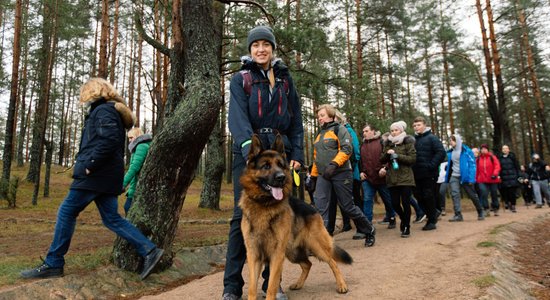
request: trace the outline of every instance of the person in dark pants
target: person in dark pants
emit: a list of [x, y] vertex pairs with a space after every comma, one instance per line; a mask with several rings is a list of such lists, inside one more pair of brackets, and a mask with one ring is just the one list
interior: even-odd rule
[[483, 206], [486, 210], [486, 215], [490, 215], [489, 211], [488, 195], [491, 194], [491, 211], [493, 211], [494, 216], [498, 216], [499, 206], [498, 185], [500, 184], [501, 180], [499, 176], [501, 167], [498, 159], [494, 154], [489, 151], [489, 146], [483, 143], [480, 147], [480, 155], [476, 160], [476, 181], [479, 185], [481, 193], [480, 199]]
[[401, 221], [400, 225], [401, 237], [406, 238], [410, 237], [410, 229], [411, 207], [410, 202], [412, 191], [415, 185], [414, 176], [412, 168], [416, 160], [416, 151], [414, 145], [415, 141], [414, 137], [407, 135], [405, 131], [407, 124], [403, 121], [394, 122], [390, 127], [390, 135], [384, 143], [383, 150], [381, 154], [380, 163], [384, 164], [388, 164], [386, 176], [386, 182], [389, 189], [392, 201], [392, 207], [399, 216]]
[[431, 128], [427, 127], [424, 117], [416, 117], [413, 122], [413, 127], [415, 134], [416, 163], [412, 167], [414, 174], [416, 187], [413, 189], [414, 194], [420, 205], [425, 211], [428, 221], [422, 230], [435, 230], [438, 217], [441, 211], [436, 209], [436, 183], [439, 173], [438, 169], [441, 163], [445, 160], [446, 152], [439, 138], [432, 134]]
[[103, 222], [107, 228], [126, 240], [135, 247], [139, 255], [144, 258], [143, 270], [140, 275], [142, 280], [149, 275], [162, 256], [164, 250], [159, 248], [130, 223], [119, 215], [117, 197], [123, 190], [125, 129], [133, 127], [134, 121], [133, 114], [125, 104], [123, 99], [109, 82], [101, 78], [92, 78], [81, 87], [80, 102], [87, 113], [81, 139], [80, 146], [73, 172], [73, 180], [68, 194], [59, 208], [55, 228], [53, 240], [43, 264], [35, 268], [21, 272], [22, 278], [43, 278], [63, 276], [63, 270], [65, 263], [64, 256], [68, 251], [75, 228], [77, 216], [93, 201], [97, 206]]
[[[246, 165], [251, 142], [251, 138], [254, 133], [258, 135], [264, 147], [269, 148], [273, 143], [277, 134], [282, 136], [287, 158], [291, 167], [298, 171], [303, 164], [303, 128], [300, 101], [292, 79], [287, 68], [280, 59], [275, 58], [274, 53], [276, 42], [272, 29], [266, 26], [259, 26], [252, 29], [248, 34], [247, 43], [250, 56], [243, 58], [243, 64], [240, 71], [233, 76], [230, 85], [230, 98], [228, 118], [229, 129], [233, 137], [233, 167], [234, 211], [230, 226], [223, 283], [224, 287], [222, 299], [227, 300], [235, 300], [241, 298], [243, 291], [244, 281], [241, 273], [246, 260], [246, 251], [241, 229], [242, 212], [238, 204], [242, 188], [239, 179]], [[263, 292], [267, 290], [269, 273], [269, 269], [267, 265], [262, 275], [265, 280], [262, 286]], [[280, 287], [276, 299], [288, 299]]]
[[502, 153], [497, 156], [501, 166], [500, 176], [501, 180], [500, 189], [500, 193], [505, 203], [505, 207], [506, 207], [515, 213], [516, 211], [517, 190], [520, 184], [518, 180], [520, 173], [520, 169], [518, 161], [514, 153], [510, 151], [509, 145], [502, 145]]

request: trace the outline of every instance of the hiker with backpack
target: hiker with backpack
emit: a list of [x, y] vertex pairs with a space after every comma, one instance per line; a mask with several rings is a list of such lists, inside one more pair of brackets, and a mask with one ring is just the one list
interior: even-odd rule
[[[258, 26], [249, 31], [246, 44], [250, 55], [243, 57], [241, 70], [232, 77], [230, 85], [230, 99], [228, 117], [228, 124], [233, 140], [233, 165], [234, 207], [233, 215], [230, 225], [224, 277], [224, 287], [222, 299], [229, 300], [241, 299], [244, 283], [241, 272], [246, 261], [246, 251], [241, 229], [242, 211], [238, 205], [242, 188], [239, 179], [247, 163], [252, 134], [257, 134], [265, 148], [270, 148], [278, 133], [282, 136], [287, 159], [291, 167], [298, 172], [304, 161], [303, 144], [304, 132], [303, 128], [300, 101], [291, 76], [287, 68], [280, 59], [275, 57], [276, 41], [275, 36], [271, 28], [266, 26]], [[262, 275], [265, 281], [262, 286], [263, 292], [267, 290], [269, 273], [269, 269], [267, 265]], [[280, 287], [275, 299], [288, 299]]]

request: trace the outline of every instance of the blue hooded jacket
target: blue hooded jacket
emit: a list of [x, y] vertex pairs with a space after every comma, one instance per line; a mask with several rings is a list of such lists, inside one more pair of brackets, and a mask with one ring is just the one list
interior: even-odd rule
[[[460, 160], [460, 183], [462, 184], [475, 183], [476, 171], [476, 167], [475, 158], [473, 153], [471, 149], [462, 143], [461, 147]], [[453, 149], [447, 150], [447, 156], [448, 162], [446, 170], [445, 182], [449, 182], [452, 172], [452, 164], [453, 166], [452, 155]]]

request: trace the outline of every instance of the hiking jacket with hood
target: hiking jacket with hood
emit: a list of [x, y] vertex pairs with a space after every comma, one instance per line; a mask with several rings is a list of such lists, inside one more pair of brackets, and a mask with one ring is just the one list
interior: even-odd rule
[[498, 155], [498, 159], [500, 163], [501, 167], [500, 175], [501, 181], [501, 187], [507, 188], [510, 187], [517, 187], [521, 184], [517, 181], [520, 173], [520, 169], [518, 161], [514, 153], [510, 152], [506, 157], [502, 153]]
[[360, 154], [361, 158], [360, 162], [361, 168], [361, 172], [365, 174], [369, 183], [375, 185], [379, 185], [386, 184], [386, 180], [385, 177], [379, 177], [379, 171], [385, 166], [380, 162], [380, 158], [382, 153], [382, 148], [383, 148], [380, 136], [380, 132], [376, 132], [373, 139], [364, 139], [364, 140], [361, 146]]
[[455, 148], [452, 148], [447, 151], [447, 158], [448, 162], [446, 168], [445, 182], [449, 182], [453, 172], [453, 166], [454, 162], [452, 158], [452, 154], [460, 149], [459, 158], [459, 162], [460, 184], [474, 184], [476, 181], [476, 162], [475, 157], [472, 150], [466, 145], [462, 143], [462, 138], [457, 134], [455, 134], [456, 142]]
[[432, 178], [436, 179], [438, 176], [438, 170], [440, 165], [445, 159], [446, 154], [442, 143], [439, 138], [432, 134], [431, 128], [427, 127], [423, 133], [419, 134], [415, 134], [416, 163], [413, 166], [414, 175], [416, 179]]
[[501, 168], [500, 163], [497, 157], [493, 153], [489, 152], [485, 154], [481, 153], [480, 154], [476, 161], [476, 182], [481, 183], [496, 184], [502, 182], [499, 176]]
[[390, 166], [387, 167], [386, 180], [387, 187], [400, 186], [415, 186], [415, 182], [412, 167], [415, 163], [416, 159], [415, 141], [414, 137], [407, 135], [400, 144], [395, 144], [388, 140], [385, 141], [380, 160], [381, 163], [388, 164], [390, 160], [390, 155], [386, 153], [389, 149], [393, 149], [398, 156], [397, 160], [399, 167], [396, 171]]
[[127, 171], [124, 177], [123, 184], [124, 188], [128, 187], [126, 194], [128, 198], [133, 198], [134, 192], [135, 194], [136, 185], [141, 169], [144, 163], [148, 153], [152, 139], [151, 134], [144, 134], [135, 138], [128, 146], [131, 156], [129, 166]]
[[[86, 116], [81, 138], [79, 150], [74, 167], [72, 189], [89, 190], [109, 194], [113, 194], [117, 195], [122, 192], [124, 172], [124, 149], [126, 137], [125, 128], [129, 128], [133, 127], [132, 113], [123, 103], [110, 101], [102, 98], [94, 101], [91, 105], [89, 114]], [[86, 175], [86, 168], [91, 172]]]
[[[291, 76], [287, 68], [280, 59], [273, 59], [270, 71], [275, 73], [275, 85], [271, 91], [269, 81], [260, 66], [247, 56], [242, 58], [243, 64], [241, 70], [232, 77], [230, 85], [230, 98], [228, 118], [228, 126], [234, 141], [233, 148], [233, 153], [240, 153], [247, 161], [252, 134], [261, 132], [259, 137], [264, 147], [270, 147], [275, 140], [277, 132], [282, 135], [288, 160], [295, 160], [304, 165], [303, 141], [303, 128], [300, 101]], [[248, 71], [252, 79], [250, 95], [246, 95], [242, 71]], [[287, 92], [285, 88], [285, 79], [288, 84]]]
[[543, 160], [539, 159], [537, 160], [533, 160], [529, 165], [526, 171], [526, 172], [529, 176], [529, 180], [533, 180], [538, 181], [548, 179], [550, 176], [550, 172], [546, 171], [545, 168], [547, 164], [543, 161]]
[[[349, 159], [353, 152], [352, 147], [351, 136], [344, 126], [335, 121], [323, 124], [320, 132], [317, 136], [314, 142], [314, 152], [313, 154], [314, 162], [312, 167], [311, 176], [315, 177], [322, 176], [326, 167], [332, 162], [336, 163], [338, 167], [334, 173], [335, 174], [341, 173], [347, 171], [351, 171], [351, 166]], [[338, 130], [334, 129], [339, 126]]]

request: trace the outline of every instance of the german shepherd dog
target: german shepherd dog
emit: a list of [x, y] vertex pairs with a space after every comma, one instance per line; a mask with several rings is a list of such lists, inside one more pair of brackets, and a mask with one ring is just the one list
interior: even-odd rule
[[257, 299], [257, 282], [262, 268], [265, 263], [270, 263], [270, 274], [266, 299], [275, 299], [281, 279], [283, 263], [285, 256], [293, 263], [300, 264], [302, 272], [298, 280], [290, 286], [291, 291], [302, 288], [312, 265], [308, 257], [311, 253], [320, 260], [329, 264], [336, 279], [338, 293], [346, 293], [348, 289], [341, 272], [336, 262], [351, 264], [354, 260], [346, 251], [333, 244], [332, 238], [325, 228], [322, 218], [315, 208], [298, 199], [290, 197], [292, 186], [289, 164], [286, 159], [282, 138], [278, 134], [271, 149], [263, 149], [259, 136], [253, 135], [247, 166], [240, 179], [243, 189], [239, 204], [243, 212], [241, 227], [247, 252], [247, 260], [249, 268], [249, 286], [248, 299]]

